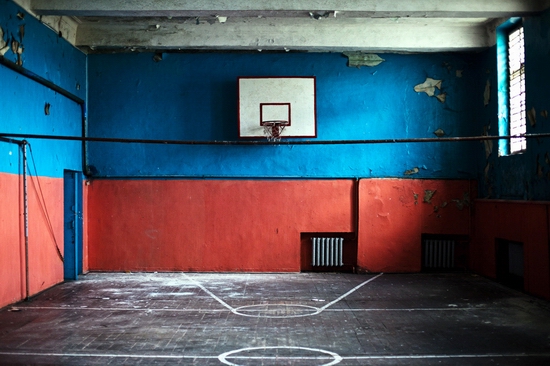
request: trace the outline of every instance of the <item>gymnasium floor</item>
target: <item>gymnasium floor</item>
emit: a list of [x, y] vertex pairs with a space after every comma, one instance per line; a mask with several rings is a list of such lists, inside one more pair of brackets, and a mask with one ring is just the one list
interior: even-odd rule
[[396, 274], [362, 275], [326, 273], [252, 274], [171, 273], [91, 273], [74, 282], [61, 284], [27, 301], [0, 310], [0, 364], [112, 365], [444, 365], [550, 365], [550, 303], [520, 293], [478, 276], [467, 274]]

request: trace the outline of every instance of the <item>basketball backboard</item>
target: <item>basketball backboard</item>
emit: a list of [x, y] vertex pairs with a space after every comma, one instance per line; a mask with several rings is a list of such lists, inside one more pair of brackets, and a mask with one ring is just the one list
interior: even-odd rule
[[265, 137], [265, 126], [275, 122], [282, 127], [279, 137], [316, 137], [316, 118], [315, 77], [238, 77], [239, 113], [239, 138], [258, 138]]

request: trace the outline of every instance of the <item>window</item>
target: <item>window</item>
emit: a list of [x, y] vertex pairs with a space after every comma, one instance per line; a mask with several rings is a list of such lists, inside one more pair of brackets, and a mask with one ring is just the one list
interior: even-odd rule
[[524, 29], [521, 23], [521, 18], [512, 18], [497, 28], [497, 58], [498, 80], [498, 109], [499, 121], [498, 125], [499, 135], [512, 138], [499, 140], [499, 156], [510, 155], [520, 153], [526, 150], [527, 144], [525, 137], [514, 137], [526, 134], [526, 95]]
[[[525, 60], [524, 39], [523, 26], [513, 30], [508, 33], [508, 91], [509, 95], [508, 99], [509, 109], [509, 136], [518, 136], [526, 133], [526, 114], [525, 91]], [[526, 138], [512, 138], [510, 141], [510, 154], [520, 152], [526, 149]]]

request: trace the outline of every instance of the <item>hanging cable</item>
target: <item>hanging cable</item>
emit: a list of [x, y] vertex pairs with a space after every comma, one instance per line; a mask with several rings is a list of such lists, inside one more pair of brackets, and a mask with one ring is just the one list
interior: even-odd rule
[[38, 174], [33, 152], [32, 147], [29, 143], [29, 150], [32, 162], [34, 168], [34, 172], [36, 183], [33, 179], [31, 170], [29, 170], [31, 181], [33, 184], [40, 208], [45, 219], [51, 236], [53, 240], [57, 254], [62, 263], [64, 262], [64, 258], [60, 250], [49, 214], [46, 203], [43, 191], [38, 176]]

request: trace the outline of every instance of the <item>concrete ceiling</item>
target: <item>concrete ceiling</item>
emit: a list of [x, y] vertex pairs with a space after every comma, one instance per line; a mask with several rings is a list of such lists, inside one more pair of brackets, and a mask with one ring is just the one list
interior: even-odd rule
[[195, 50], [218, 51], [222, 50], [335, 52], [352, 51], [379, 52], [439, 52], [483, 49], [495, 44], [495, 28], [503, 19], [534, 14], [550, 8], [550, 0], [308, 0], [76, 0], [16, 0], [21, 6], [53, 28], [72, 43], [86, 52], [110, 52], [152, 50]]

